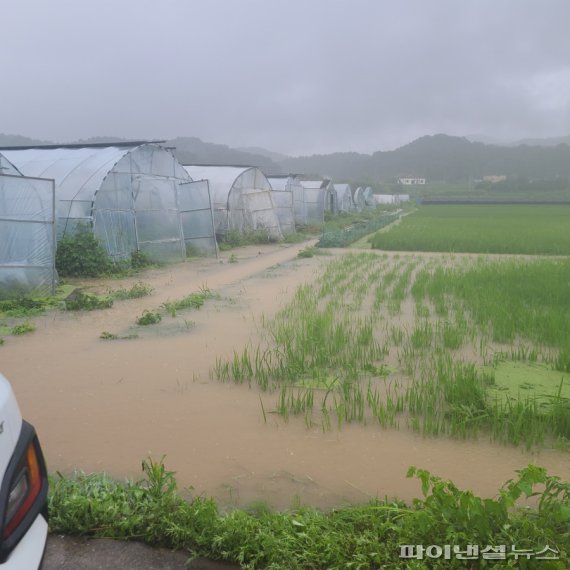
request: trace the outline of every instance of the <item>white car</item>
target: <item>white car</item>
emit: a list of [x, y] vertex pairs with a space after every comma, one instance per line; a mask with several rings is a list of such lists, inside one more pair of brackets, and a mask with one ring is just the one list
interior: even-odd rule
[[47, 502], [48, 484], [47, 473], [42, 451], [34, 428], [22, 418], [16, 399], [9, 383], [4, 376], [0, 374], [0, 474], [1, 478], [0, 493], [0, 570], [35, 570], [41, 566], [46, 544], [48, 528], [47, 517]]

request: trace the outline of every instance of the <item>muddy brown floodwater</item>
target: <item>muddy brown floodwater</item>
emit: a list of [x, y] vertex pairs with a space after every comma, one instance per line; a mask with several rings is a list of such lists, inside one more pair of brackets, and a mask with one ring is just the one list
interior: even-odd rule
[[[20, 338], [10, 337], [0, 351], [0, 369], [12, 382], [24, 416], [37, 427], [51, 471], [72, 472], [76, 467], [88, 471], [105, 471], [116, 477], [139, 477], [141, 460], [151, 455], [156, 459], [166, 456], [166, 466], [176, 472], [180, 485], [194, 487], [194, 493], [215, 497], [222, 502], [243, 505], [254, 500], [264, 500], [278, 508], [288, 508], [294, 501], [325, 507], [387, 496], [408, 500], [419, 495], [419, 484], [404, 477], [408, 466], [415, 465], [488, 497], [495, 495], [500, 485], [531, 461], [544, 466], [552, 473], [568, 479], [570, 468], [567, 453], [548, 449], [536, 454], [483, 441], [455, 441], [444, 438], [425, 439], [405, 429], [387, 431], [374, 426], [350, 425], [327, 432], [307, 428], [302, 420], [285, 423], [270, 413], [265, 424], [257, 389], [209, 380], [209, 371], [217, 357], [226, 357], [257, 338], [261, 314], [270, 315], [290, 300], [297, 285], [314, 279], [331, 257], [295, 258], [303, 246], [257, 246], [235, 250], [239, 262], [228, 264], [228, 254], [222, 256], [224, 263], [213, 259], [194, 261], [148, 271], [135, 279], [90, 283], [96, 290], [115, 289], [141, 281], [153, 286], [153, 295], [137, 300], [117, 301], [112, 309], [85, 313], [54, 312], [34, 320], [37, 332]], [[186, 312], [175, 319], [165, 315], [161, 328], [146, 330], [135, 340], [104, 341], [98, 337], [104, 331], [122, 335], [134, 331], [130, 328], [144, 309], [156, 309], [165, 300], [181, 298], [205, 284], [222, 295], [220, 300], [209, 301], [199, 310]]]

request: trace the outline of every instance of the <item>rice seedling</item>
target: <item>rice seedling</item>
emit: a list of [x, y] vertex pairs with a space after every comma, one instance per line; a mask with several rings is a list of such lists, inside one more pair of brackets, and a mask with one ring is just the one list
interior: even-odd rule
[[492, 253], [516, 253], [566, 255], [570, 254], [570, 206], [527, 205], [433, 205], [423, 207], [404, 218], [388, 232], [377, 232], [372, 241], [372, 247], [384, 250]]
[[[485, 433], [502, 442], [535, 446], [547, 438], [563, 441], [569, 437], [566, 384], [558, 398], [553, 391], [548, 392], [549, 406], [530, 392], [510, 393], [508, 398], [497, 396], [503, 384], [502, 362], [534, 362], [564, 369], [567, 355], [567, 304], [562, 298], [564, 279], [570, 280], [564, 261], [518, 262], [455, 259], [433, 260], [427, 263], [405, 256], [389, 259], [372, 253], [348, 254], [330, 261], [316, 282], [298, 287], [291, 302], [271, 319], [262, 319], [262, 343], [235, 351], [231, 359], [217, 359], [211, 377], [258, 386], [262, 391], [278, 392], [274, 412], [284, 418], [301, 415], [308, 426], [319, 424], [323, 430], [353, 422], [372, 423], [384, 427], [406, 425], [428, 436], [444, 434], [465, 439]], [[411, 300], [417, 311], [402, 316], [399, 307]], [[398, 371], [387, 365], [386, 358], [397, 359]], [[508, 288], [515, 281], [528, 281], [513, 288], [511, 301]], [[394, 372], [405, 377], [402, 385], [394, 382]], [[536, 289], [550, 286], [550, 290], [535, 296]]]

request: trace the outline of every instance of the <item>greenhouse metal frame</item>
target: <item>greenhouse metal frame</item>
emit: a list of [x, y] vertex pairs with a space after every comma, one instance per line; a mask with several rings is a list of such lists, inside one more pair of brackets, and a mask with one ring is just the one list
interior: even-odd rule
[[216, 234], [223, 236], [232, 231], [243, 233], [252, 232], [263, 232], [272, 240], [282, 239], [283, 235], [273, 200], [271, 185], [259, 168], [239, 166], [183, 165], [191, 179], [205, 179], [209, 181]]

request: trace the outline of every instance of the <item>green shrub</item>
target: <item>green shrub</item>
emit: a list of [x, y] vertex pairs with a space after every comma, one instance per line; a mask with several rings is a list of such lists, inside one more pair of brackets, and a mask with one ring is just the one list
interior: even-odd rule
[[144, 326], [153, 324], [157, 324], [161, 322], [162, 316], [157, 312], [145, 310], [142, 315], [137, 318], [136, 324]]
[[67, 277], [97, 277], [110, 272], [113, 264], [107, 253], [97, 238], [89, 228], [83, 227], [78, 232], [71, 235], [67, 235], [60, 239], [57, 245], [56, 256], [56, 268], [60, 276]]
[[150, 259], [147, 254], [139, 250], [131, 254], [130, 264], [133, 269], [142, 269], [154, 265]]

